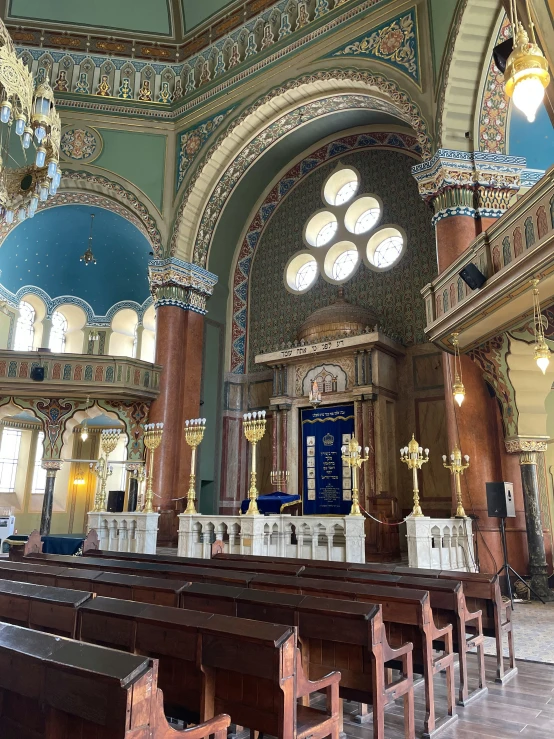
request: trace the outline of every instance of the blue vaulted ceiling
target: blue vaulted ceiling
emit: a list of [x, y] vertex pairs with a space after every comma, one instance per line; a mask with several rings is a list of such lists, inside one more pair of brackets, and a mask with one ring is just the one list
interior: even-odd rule
[[[149, 291], [147, 266], [151, 247], [147, 239], [135, 226], [119, 215], [101, 208], [78, 205], [66, 205], [45, 210], [14, 228], [0, 246], [0, 283], [13, 293], [28, 285], [41, 288], [52, 298], [68, 295], [79, 297], [91, 305], [96, 315], [105, 315], [113, 304], [129, 299], [141, 304], [148, 298]], [[87, 248], [91, 213], [95, 214], [93, 236], [93, 252], [98, 264], [86, 266], [78, 260]]]

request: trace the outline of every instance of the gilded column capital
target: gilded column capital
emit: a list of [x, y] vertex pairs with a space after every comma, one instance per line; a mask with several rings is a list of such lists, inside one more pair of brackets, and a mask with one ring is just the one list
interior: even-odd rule
[[55, 477], [57, 473], [61, 468], [64, 460], [42, 460], [41, 464], [42, 468], [47, 471], [47, 477]]
[[519, 453], [520, 457], [520, 464], [537, 464], [537, 454], [546, 452], [547, 448], [547, 437], [513, 437], [505, 440], [506, 449], [508, 453]]
[[173, 257], [171, 258], [151, 260], [149, 264], [149, 273], [150, 287], [156, 308], [169, 305], [196, 312], [203, 315], [207, 313], [206, 304], [208, 299], [212, 294], [218, 280], [217, 276], [197, 265], [191, 264]]
[[433, 223], [448, 217], [462, 215], [473, 217], [498, 217], [505, 212], [513, 195], [519, 191], [521, 183], [521, 174], [527, 164], [525, 158], [481, 152], [465, 152], [440, 148], [432, 158], [413, 167], [412, 173], [417, 182], [421, 197], [432, 205], [435, 212]]

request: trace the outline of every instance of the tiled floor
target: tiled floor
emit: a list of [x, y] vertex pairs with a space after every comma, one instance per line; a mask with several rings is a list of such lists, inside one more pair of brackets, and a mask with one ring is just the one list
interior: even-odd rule
[[[534, 601], [530, 602], [516, 602], [513, 613], [515, 648], [515, 652], [518, 659], [554, 664], [554, 602], [544, 605], [539, 602]], [[485, 649], [486, 654], [496, 655], [495, 640], [487, 637]], [[505, 644], [504, 652], [507, 657], [508, 652]]]

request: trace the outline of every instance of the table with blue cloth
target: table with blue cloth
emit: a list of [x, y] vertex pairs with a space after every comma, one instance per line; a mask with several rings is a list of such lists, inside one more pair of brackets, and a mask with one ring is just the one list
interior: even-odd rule
[[[300, 496], [296, 495], [288, 494], [284, 492], [274, 492], [269, 494], [261, 495], [257, 498], [257, 503], [260, 513], [267, 515], [271, 515], [288, 512], [286, 507], [282, 512], [281, 510], [285, 504], [296, 503], [300, 501]], [[249, 499], [241, 501], [241, 514], [246, 514], [250, 503]]]
[[[43, 543], [43, 553], [48, 554], [75, 555], [84, 544], [85, 534], [56, 534], [54, 535], [43, 535], [41, 539]], [[11, 535], [8, 541], [27, 541], [29, 535]]]

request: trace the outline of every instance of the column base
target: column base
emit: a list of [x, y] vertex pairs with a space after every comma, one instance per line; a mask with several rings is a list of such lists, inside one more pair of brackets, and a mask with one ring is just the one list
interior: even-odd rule
[[530, 586], [535, 593], [546, 602], [554, 602], [554, 591], [549, 588], [547, 575], [534, 575], [531, 577]]
[[157, 543], [158, 547], [177, 547], [178, 543], [178, 531], [179, 519], [175, 510], [166, 510], [159, 513], [159, 526]]

